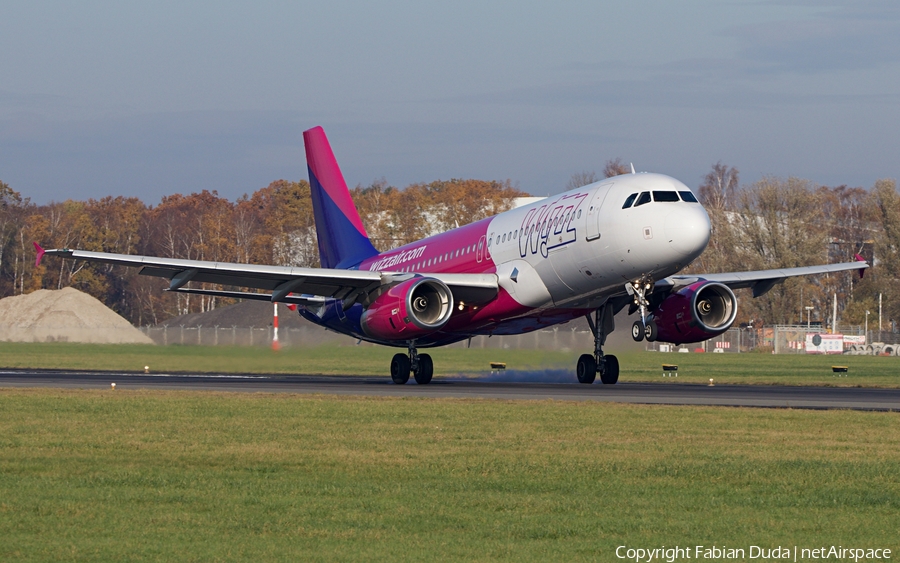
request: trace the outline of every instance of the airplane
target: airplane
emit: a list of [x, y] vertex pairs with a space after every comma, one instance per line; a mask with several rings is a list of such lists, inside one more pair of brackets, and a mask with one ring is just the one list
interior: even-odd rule
[[[861, 276], [869, 265], [858, 254], [855, 262], [761, 271], [703, 274], [678, 274], [704, 251], [710, 239], [710, 219], [688, 186], [664, 174], [634, 172], [602, 180], [381, 253], [371, 243], [323, 128], [316, 127], [303, 132], [321, 268], [227, 263], [61, 249], [45, 250], [35, 241], [38, 265], [44, 255], [140, 268], [139, 274], [169, 279], [167, 291], [296, 304], [301, 316], [317, 325], [364, 341], [407, 349], [391, 358], [390, 374], [394, 384], [407, 384], [411, 373], [418, 384], [430, 383], [434, 369], [431, 356], [417, 350], [447, 345], [481, 335], [511, 335], [525, 333], [586, 317], [594, 338], [593, 352], [580, 355], [575, 372], [578, 382], [616, 384], [619, 374], [618, 358], [603, 351], [607, 336], [615, 329], [614, 315], [628, 305], [630, 314], [641, 313], [632, 326], [632, 339], [683, 344], [704, 341], [725, 332], [735, 321], [738, 303], [733, 289], [750, 288], [757, 298], [788, 277], [858, 270]], [[190, 282], [246, 288], [264, 292], [189, 287]]]

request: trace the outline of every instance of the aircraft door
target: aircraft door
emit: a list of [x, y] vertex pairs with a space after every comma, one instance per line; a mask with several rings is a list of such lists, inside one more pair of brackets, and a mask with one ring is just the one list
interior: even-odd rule
[[603, 205], [613, 183], [607, 183], [599, 186], [596, 190], [592, 200], [588, 206], [586, 222], [585, 224], [586, 230], [586, 240], [591, 241], [601, 238], [601, 227], [600, 225]]
[[486, 236], [482, 235], [479, 240], [477, 245], [476, 258], [476, 262], [480, 264], [483, 260], [486, 242]]
[[587, 243], [577, 260], [580, 281], [575, 284], [580, 288], [591, 287], [602, 287], [619, 282], [622, 277], [621, 272], [627, 268], [628, 250], [620, 247], [618, 230], [622, 227], [618, 222], [618, 213], [620, 206], [613, 189], [614, 183], [610, 182], [599, 187], [588, 209], [588, 218], [585, 226]]

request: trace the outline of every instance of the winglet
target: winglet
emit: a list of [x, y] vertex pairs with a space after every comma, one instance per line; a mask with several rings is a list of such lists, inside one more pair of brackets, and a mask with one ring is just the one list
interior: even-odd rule
[[36, 252], [36, 256], [35, 267], [39, 266], [42, 258], [45, 253], [45, 251], [37, 242], [33, 242]]
[[[865, 262], [866, 262], [865, 258], [863, 258], [860, 254], [856, 253], [854, 257], [856, 261]], [[859, 268], [859, 274], [861, 280], [864, 276], [865, 268], [861, 268], [860, 270]]]

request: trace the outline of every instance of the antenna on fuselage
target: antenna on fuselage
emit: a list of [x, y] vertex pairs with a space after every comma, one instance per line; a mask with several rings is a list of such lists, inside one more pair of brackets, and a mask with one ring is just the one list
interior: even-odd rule
[[632, 174], [636, 174], [636, 172], [633, 163], [630, 163], [631, 171]]

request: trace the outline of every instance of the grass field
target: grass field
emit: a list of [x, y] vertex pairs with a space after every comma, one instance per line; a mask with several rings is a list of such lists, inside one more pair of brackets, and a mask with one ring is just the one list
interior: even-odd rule
[[250, 561], [495, 560], [520, 561], [616, 561], [615, 546], [827, 546], [900, 548], [900, 419], [896, 413], [645, 406], [588, 403], [314, 397], [284, 394], [230, 394], [152, 391], [89, 391], [0, 389], [0, 561]]
[[[142, 371], [147, 364], [153, 372], [187, 372], [387, 375], [390, 358], [399, 349], [371, 346], [323, 346], [307, 348], [287, 348], [276, 353], [267, 348], [229, 347], [126, 345], [90, 345], [63, 343], [0, 343], [0, 366], [8, 368], [81, 369], [125, 371]], [[838, 385], [900, 387], [900, 357], [776, 355], [764, 354], [688, 354], [645, 352], [619, 354], [621, 368], [620, 381], [676, 381], [662, 378], [661, 363], [677, 363], [679, 370], [678, 382], [706, 383], [712, 377], [719, 383], [807, 385]], [[433, 356], [437, 376], [484, 376], [490, 373], [489, 362], [506, 362], [511, 373], [507, 377], [530, 380], [574, 381], [574, 368], [578, 353], [520, 349], [483, 349], [441, 348], [427, 351]], [[834, 377], [831, 365], [847, 365], [850, 369], [848, 377]]]

